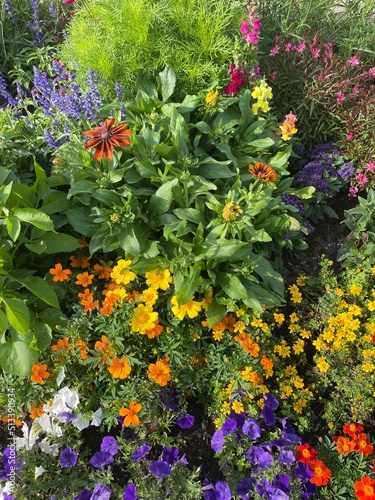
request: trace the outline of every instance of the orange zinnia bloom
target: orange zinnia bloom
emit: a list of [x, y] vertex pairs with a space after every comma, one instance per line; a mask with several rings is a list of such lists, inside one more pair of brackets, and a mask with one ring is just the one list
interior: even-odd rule
[[150, 330], [147, 330], [145, 333], [149, 339], [152, 339], [160, 335], [163, 331], [164, 327], [161, 325], [157, 323], [156, 323], [154, 327]]
[[165, 386], [171, 378], [170, 371], [170, 367], [167, 361], [170, 358], [165, 358], [167, 359], [157, 361], [156, 364], [150, 364], [148, 368], [148, 378], [153, 379], [155, 383], [161, 386]]
[[68, 345], [68, 338], [66, 337], [63, 338], [58, 340], [56, 345], [51, 346], [51, 350], [55, 352], [56, 352], [62, 349], [66, 349], [68, 350], [72, 349], [72, 346]]
[[52, 376], [52, 374], [48, 373], [47, 368], [47, 364], [45, 364], [37, 363], [32, 366], [32, 370], [31, 381], [36, 383], [43, 384], [44, 382], [43, 378], [44, 379], [46, 379]]
[[373, 447], [365, 433], [361, 433], [353, 436], [353, 440], [355, 443], [355, 449], [360, 453], [366, 458], [372, 453], [373, 449]]
[[112, 267], [108, 266], [103, 266], [99, 264], [95, 264], [94, 267], [95, 272], [99, 273], [98, 274], [98, 278], [103, 279], [109, 279], [112, 271], [113, 270]]
[[360, 481], [355, 481], [354, 485], [356, 497], [360, 500], [375, 500], [375, 481], [368, 476], [363, 476]]
[[131, 367], [128, 363], [126, 355], [121, 361], [118, 357], [113, 358], [111, 366], [108, 367], [108, 370], [114, 378], [118, 378], [123, 379], [127, 378], [131, 371]]
[[80, 285], [84, 286], [82, 287], [87, 287], [92, 284], [92, 281], [94, 277], [94, 274], [90, 274], [90, 276], [88, 272], [85, 272], [81, 273], [76, 276], [77, 280], [76, 279], [75, 284]]
[[57, 282], [61, 280], [61, 282], [70, 280], [69, 274], [72, 272], [68, 269], [62, 270], [62, 265], [59, 263], [54, 266], [56, 267], [49, 270], [49, 271], [53, 276], [54, 274], [53, 281]]
[[340, 454], [346, 455], [355, 450], [356, 446], [355, 442], [350, 440], [349, 438], [340, 436], [336, 440], [337, 452]]
[[327, 467], [321, 460], [314, 459], [310, 461], [308, 465], [314, 475], [309, 481], [317, 486], [323, 486], [327, 484], [329, 480], [332, 475], [332, 473]]
[[129, 404], [129, 408], [122, 408], [118, 411], [120, 416], [125, 417], [124, 420], [123, 424], [125, 427], [129, 427], [131, 425], [138, 426], [140, 422], [139, 417], [135, 414], [137, 413], [142, 409], [142, 405], [139, 403], [134, 402], [136, 401], [131, 401]]
[[70, 255], [71, 267], [78, 268], [86, 268], [90, 266], [89, 258], [85, 256], [81, 256], [80, 258], [76, 258], [76, 257], [72, 255], [71, 257]]
[[130, 145], [130, 141], [129, 137], [132, 133], [128, 128], [128, 124], [124, 124], [114, 127], [115, 122], [115, 118], [107, 118], [100, 128], [99, 126], [91, 130], [82, 133], [90, 138], [86, 144], [84, 149], [88, 150], [95, 147], [94, 159], [100, 161], [103, 155], [110, 161], [112, 160], [112, 154], [115, 146], [119, 146], [126, 147]]
[[250, 164], [249, 166], [249, 170], [250, 174], [263, 180], [267, 182], [270, 181], [275, 181], [277, 177], [277, 175], [275, 171], [269, 166], [260, 162], [255, 162], [255, 165]]

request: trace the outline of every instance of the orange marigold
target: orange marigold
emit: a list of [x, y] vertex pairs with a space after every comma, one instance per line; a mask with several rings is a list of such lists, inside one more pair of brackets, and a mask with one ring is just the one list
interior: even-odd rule
[[54, 277], [53, 276], [53, 281], [58, 282], [69, 281], [70, 279], [69, 275], [72, 272], [68, 269], [62, 270], [62, 265], [59, 263], [54, 266], [56, 267], [49, 270], [49, 271]]
[[47, 364], [37, 363], [32, 366], [32, 370], [31, 381], [36, 383], [43, 384], [44, 384], [44, 379], [46, 379], [52, 376], [52, 374], [47, 371], [48, 367], [47, 368]]
[[307, 443], [303, 444], [298, 445], [297, 450], [297, 460], [304, 463], [309, 464], [311, 460], [314, 460], [317, 456], [318, 454], [316, 450]]
[[355, 481], [354, 485], [355, 491], [355, 496], [360, 500], [375, 500], [375, 481], [368, 476], [363, 476], [360, 481]]
[[73, 348], [72, 347], [68, 342], [68, 338], [66, 337], [65, 337], [61, 339], [58, 339], [57, 344], [51, 346], [51, 350], [55, 352], [59, 351], [60, 350], [65, 349], [69, 350]]
[[111, 366], [108, 367], [108, 370], [114, 378], [125, 379], [128, 377], [131, 371], [131, 368], [127, 360], [127, 356], [124, 356], [121, 360], [117, 357], [116, 357], [111, 360], [112, 362]]
[[33, 419], [34, 419], [44, 414], [43, 405], [43, 403], [39, 403], [41, 404], [37, 407], [35, 407], [31, 405], [30, 410], [30, 418]]
[[348, 423], [343, 426], [343, 431], [346, 435], [347, 434], [352, 437], [358, 433], [363, 431], [364, 429], [362, 426], [356, 423]]
[[168, 363], [169, 358], [165, 358], [167, 359], [157, 361], [156, 364], [150, 364], [148, 368], [148, 378], [153, 379], [155, 383], [163, 387], [168, 384], [167, 383], [171, 378], [170, 371], [170, 367]]
[[366, 458], [372, 453], [373, 449], [373, 447], [366, 434], [364, 433], [359, 433], [361, 434], [354, 435], [352, 438], [355, 444], [355, 449], [360, 453]]
[[348, 454], [355, 450], [356, 446], [355, 442], [350, 440], [349, 438], [340, 436], [336, 440], [337, 452], [344, 455]]
[[315, 459], [309, 462], [309, 467], [314, 475], [309, 481], [317, 486], [323, 486], [327, 484], [332, 475], [331, 470], [325, 465], [323, 461]]
[[70, 255], [71, 267], [76, 268], [86, 268], [90, 266], [89, 258], [85, 256], [82, 256], [78, 258], [72, 255], [71, 257]]
[[129, 404], [129, 408], [121, 408], [119, 411], [119, 415], [123, 417], [125, 417], [123, 423], [124, 427], [128, 427], [131, 425], [138, 426], [140, 423], [139, 417], [135, 414], [142, 410], [142, 405], [139, 403], [134, 402], [136, 401], [131, 401]]
[[94, 277], [94, 274], [89, 274], [86, 270], [85, 272], [78, 274], [77, 273], [75, 284], [80, 285], [81, 285], [86, 288], [87, 287], [92, 284], [92, 281]]

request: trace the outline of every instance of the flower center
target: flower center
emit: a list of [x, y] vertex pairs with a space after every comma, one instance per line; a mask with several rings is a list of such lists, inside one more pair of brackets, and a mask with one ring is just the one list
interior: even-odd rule
[[110, 133], [107, 131], [103, 132], [101, 135], [101, 139], [104, 141], [108, 140], [110, 137]]

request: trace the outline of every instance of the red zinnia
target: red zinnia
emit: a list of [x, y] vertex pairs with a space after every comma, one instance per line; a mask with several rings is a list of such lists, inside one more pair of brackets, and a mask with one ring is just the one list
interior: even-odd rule
[[360, 481], [355, 481], [354, 485], [355, 489], [355, 495], [358, 499], [363, 500], [375, 500], [375, 481], [374, 481], [368, 476], [363, 476]]
[[87, 150], [96, 147], [94, 155], [95, 160], [100, 161], [103, 155], [110, 161], [112, 160], [112, 154], [115, 146], [119, 146], [126, 147], [130, 145], [130, 141], [129, 137], [132, 133], [128, 128], [128, 124], [124, 124], [114, 127], [115, 121], [114, 117], [106, 119], [101, 127], [96, 127], [90, 131], [83, 132], [84, 135], [90, 138], [86, 144], [85, 149]]

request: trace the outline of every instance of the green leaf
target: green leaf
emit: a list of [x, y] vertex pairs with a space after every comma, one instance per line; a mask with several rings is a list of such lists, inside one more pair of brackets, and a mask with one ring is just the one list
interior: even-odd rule
[[280, 151], [273, 157], [269, 160], [267, 162], [268, 165], [277, 170], [284, 170], [285, 173], [287, 173], [287, 170], [285, 170], [288, 165], [288, 161], [291, 153], [291, 146], [287, 146], [289, 147], [284, 151]]
[[197, 108], [201, 103], [202, 101], [200, 97], [195, 95], [187, 95], [182, 102], [178, 107], [178, 111], [183, 114], [184, 113], [190, 112]]
[[70, 224], [75, 231], [83, 236], [92, 236], [98, 230], [97, 224], [95, 224], [90, 216], [91, 212], [91, 209], [84, 207], [75, 207], [77, 208], [67, 210], [66, 215]]
[[0, 167], [0, 185], [3, 186], [5, 181], [7, 178], [10, 172], [10, 170], [6, 168], [2, 167]]
[[46, 214], [39, 210], [32, 208], [21, 208], [14, 211], [14, 216], [18, 218], [20, 221], [28, 223], [36, 227], [45, 231], [53, 231], [54, 227], [53, 223], [50, 217]]
[[94, 193], [98, 186], [97, 184], [91, 181], [87, 180], [81, 180], [72, 185], [67, 195], [67, 199], [69, 199], [76, 195], [79, 195], [83, 193], [87, 193], [91, 194]]
[[243, 300], [248, 298], [248, 293], [245, 287], [242, 283], [239, 277], [233, 274], [218, 272], [217, 271], [216, 275], [218, 283], [223, 290], [227, 296], [233, 299], [241, 299]]
[[52, 339], [52, 331], [51, 327], [47, 324], [37, 319], [34, 324], [34, 335], [36, 339], [38, 349], [41, 351], [49, 347], [51, 343]]
[[76, 238], [67, 234], [47, 232], [41, 237], [26, 244], [25, 245], [29, 250], [40, 255], [43, 254], [49, 254], [65, 252], [71, 252], [76, 250], [81, 247]]
[[44, 199], [40, 210], [48, 215], [57, 213], [61, 213], [69, 207], [69, 202], [65, 193], [58, 191], [51, 191]]
[[178, 208], [172, 211], [179, 219], [183, 220], [187, 220], [198, 224], [202, 222], [202, 218], [203, 216], [201, 211], [196, 209], [190, 208], [182, 209], [184, 208]]
[[173, 194], [172, 189], [179, 183], [178, 179], [172, 179], [164, 184], [154, 193], [150, 199], [149, 206], [149, 211], [158, 215], [161, 215], [167, 212], [173, 200]]
[[217, 302], [216, 299], [213, 299], [208, 308], [207, 313], [208, 327], [210, 328], [223, 319], [226, 314], [227, 311], [226, 306]]
[[174, 273], [174, 283], [177, 301], [180, 306], [187, 303], [191, 300], [194, 295], [196, 288], [197, 279], [199, 275], [199, 271], [195, 269], [190, 268], [188, 276], [178, 271]]
[[173, 93], [175, 88], [176, 82], [176, 76], [173, 69], [171, 65], [167, 65], [162, 72], [159, 73], [159, 75], [161, 86], [162, 98], [165, 103]]
[[56, 294], [52, 287], [44, 280], [42, 278], [35, 276], [28, 276], [22, 279], [17, 279], [18, 282], [22, 284], [36, 296], [52, 307], [59, 308], [59, 302]]
[[17, 218], [13, 216], [10, 216], [6, 218], [6, 225], [9, 237], [15, 242], [18, 238], [20, 234], [21, 228], [21, 224], [18, 218]]
[[1, 310], [0, 311], [0, 334], [3, 334], [7, 330], [9, 322], [8, 321], [6, 314]]
[[50, 188], [48, 183], [46, 174], [43, 168], [34, 160], [34, 166], [36, 174], [36, 180], [34, 184], [34, 186], [37, 196], [39, 200], [43, 199], [47, 194], [49, 192]]
[[5, 312], [9, 322], [16, 330], [24, 334], [27, 334], [29, 330], [30, 319], [30, 315], [29, 310], [22, 300], [14, 298], [3, 297], [3, 301], [5, 305]]
[[264, 137], [266, 138], [257, 139], [249, 142], [248, 145], [256, 147], [258, 149], [267, 149], [274, 145], [275, 144], [274, 140], [269, 137]]
[[15, 341], [8, 339], [4, 344], [0, 346], [0, 365], [5, 372], [15, 374], [21, 377], [30, 376], [32, 366], [38, 362], [38, 352], [28, 346], [27, 343], [19, 339]]

